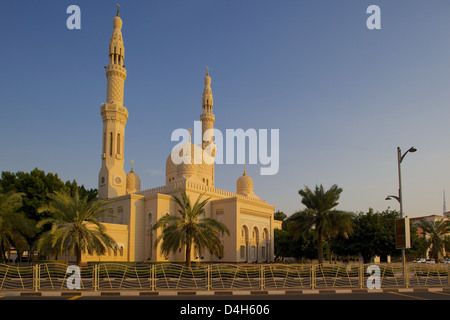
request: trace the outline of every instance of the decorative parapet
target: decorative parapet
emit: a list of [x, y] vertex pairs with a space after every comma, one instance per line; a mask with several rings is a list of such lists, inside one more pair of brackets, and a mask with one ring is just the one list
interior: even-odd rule
[[134, 194], [145, 196], [153, 195], [159, 193], [170, 193], [178, 191], [180, 189], [192, 189], [207, 193], [223, 198], [227, 198], [236, 197], [241, 199], [250, 200], [262, 203], [267, 205], [267, 202], [256, 197], [247, 196], [224, 190], [204, 185], [200, 183], [196, 183], [185, 181], [180, 181], [176, 182], [172, 182], [165, 186], [161, 186], [148, 189], [136, 193]]

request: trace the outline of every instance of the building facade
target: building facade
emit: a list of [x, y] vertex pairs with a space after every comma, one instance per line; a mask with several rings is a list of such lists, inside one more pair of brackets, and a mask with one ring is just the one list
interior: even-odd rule
[[[122, 21], [118, 12], [113, 21], [113, 32], [109, 46], [109, 64], [106, 68], [107, 86], [106, 102], [99, 107], [103, 122], [101, 160], [101, 167], [98, 179], [99, 198], [110, 201], [110, 210], [115, 216], [102, 221], [107, 228], [107, 232], [114, 238], [118, 248], [103, 256], [84, 255], [82, 261], [181, 261], [185, 259], [183, 250], [167, 256], [162, 255], [159, 245], [155, 247], [155, 241], [161, 231], [152, 229], [157, 220], [167, 214], [173, 215], [178, 214], [173, 196], [180, 197], [180, 189], [184, 190], [193, 202], [200, 196], [210, 199], [205, 208], [204, 216], [216, 219], [226, 225], [231, 233], [220, 235], [225, 254], [221, 257], [212, 255], [208, 252], [192, 251], [193, 261], [218, 262], [273, 262], [274, 252], [274, 227], [280, 223], [274, 222], [274, 207], [254, 194], [253, 180], [245, 173], [236, 180], [236, 192], [223, 190], [216, 188], [214, 158], [214, 147], [212, 134], [199, 146], [190, 142], [173, 149], [166, 159], [166, 184], [146, 190], [141, 190], [141, 182], [132, 165], [130, 173], [126, 174], [124, 170], [125, 148], [125, 128], [128, 117], [128, 111], [124, 104], [124, 88], [127, 72], [124, 66], [125, 52], [122, 30]], [[214, 127], [215, 117], [213, 113], [213, 96], [211, 86], [211, 78], [207, 69], [204, 84], [200, 117], [203, 134]], [[180, 163], [174, 163], [172, 154], [191, 160]], [[208, 150], [209, 160], [204, 157], [204, 150]]]

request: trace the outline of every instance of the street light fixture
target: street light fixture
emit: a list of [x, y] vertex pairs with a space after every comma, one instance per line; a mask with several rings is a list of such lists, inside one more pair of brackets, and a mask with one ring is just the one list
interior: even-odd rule
[[[393, 198], [397, 200], [399, 202], [400, 206], [400, 219], [403, 219], [403, 201], [402, 194], [401, 173], [401, 164], [404, 158], [408, 152], [414, 153], [418, 150], [414, 147], [409, 148], [406, 152], [402, 155], [400, 147], [397, 147], [398, 172], [399, 186], [399, 192], [398, 196], [396, 196], [390, 195], [386, 197], [386, 200], [390, 200]], [[406, 271], [405, 266], [406, 261], [405, 254], [405, 248], [402, 248], [402, 257], [403, 271], [404, 277], [406, 280], [405, 269]]]
[[417, 149], [413, 147], [409, 148], [402, 156], [400, 147], [397, 147], [398, 165], [399, 186], [399, 194], [398, 198], [400, 205], [400, 218], [403, 218], [403, 202], [402, 193], [401, 174], [401, 163], [408, 152], [409, 152], [413, 153], [417, 151]]
[[398, 196], [390, 195], [386, 197], [385, 200], [392, 200], [392, 198], [396, 199], [399, 203], [400, 202], [400, 198]]

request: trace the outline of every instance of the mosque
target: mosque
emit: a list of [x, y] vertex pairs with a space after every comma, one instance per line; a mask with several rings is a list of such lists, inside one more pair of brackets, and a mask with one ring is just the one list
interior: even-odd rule
[[[152, 230], [153, 226], [159, 218], [167, 214], [178, 214], [176, 204], [172, 196], [180, 197], [180, 189], [184, 190], [193, 202], [202, 194], [204, 198], [211, 198], [205, 208], [204, 216], [216, 219], [226, 225], [231, 234], [221, 234], [221, 240], [224, 250], [223, 256], [214, 256], [208, 252], [193, 252], [192, 261], [217, 262], [271, 262], [274, 258], [274, 229], [279, 223], [274, 218], [274, 207], [255, 195], [253, 181], [244, 171], [242, 176], [238, 177], [236, 184], [236, 192], [222, 190], [215, 187], [214, 163], [207, 162], [203, 159], [189, 163], [174, 164], [170, 153], [166, 161], [166, 184], [146, 190], [141, 190], [141, 181], [132, 164], [130, 173], [126, 174], [124, 170], [125, 146], [125, 128], [128, 117], [128, 111], [124, 104], [124, 88], [127, 72], [124, 66], [125, 52], [122, 30], [122, 20], [118, 13], [113, 19], [113, 31], [109, 46], [109, 63], [106, 67], [107, 89], [106, 103], [101, 105], [100, 112], [103, 121], [101, 163], [98, 181], [98, 197], [110, 201], [110, 211], [115, 217], [104, 217], [102, 223], [107, 227], [107, 233], [113, 237], [117, 244], [117, 248], [102, 256], [83, 254], [82, 261], [184, 261], [184, 250], [165, 256], [161, 253], [159, 245], [155, 248], [154, 243], [161, 230]], [[213, 112], [213, 96], [211, 86], [211, 78], [207, 69], [204, 85], [200, 118], [203, 133], [214, 126], [215, 116]], [[213, 137], [199, 146], [190, 142], [181, 147], [191, 149], [192, 157], [202, 151], [213, 143]]]

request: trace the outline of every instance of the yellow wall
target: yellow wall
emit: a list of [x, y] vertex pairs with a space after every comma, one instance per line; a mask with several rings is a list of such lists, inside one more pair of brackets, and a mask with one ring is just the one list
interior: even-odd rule
[[109, 250], [106, 255], [99, 256], [95, 255], [83, 254], [82, 257], [82, 262], [97, 261], [128, 261], [128, 225], [109, 223], [102, 223], [106, 228], [106, 233], [114, 239], [118, 246], [118, 250]]

